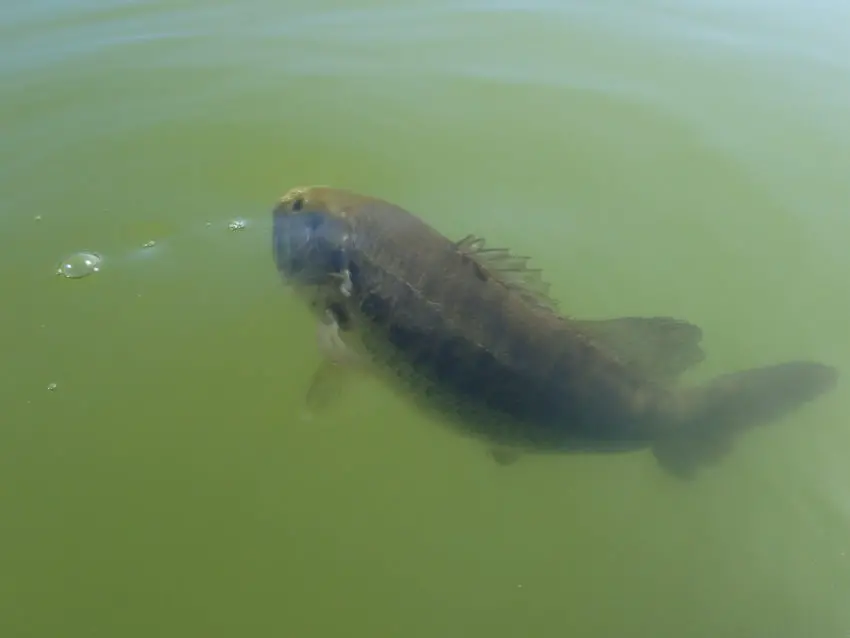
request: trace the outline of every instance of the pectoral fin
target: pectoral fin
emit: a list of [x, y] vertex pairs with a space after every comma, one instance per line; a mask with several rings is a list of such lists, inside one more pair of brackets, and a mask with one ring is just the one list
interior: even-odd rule
[[336, 312], [332, 309], [328, 309], [323, 320], [317, 325], [316, 336], [318, 350], [322, 356], [322, 360], [313, 375], [306, 394], [306, 404], [310, 412], [319, 412], [328, 408], [340, 395], [353, 375], [353, 371], [362, 367], [362, 358], [344, 341]]
[[328, 360], [323, 360], [313, 374], [306, 395], [306, 407], [311, 414], [321, 412], [332, 406], [334, 402], [341, 394], [346, 386], [350, 371], [347, 367]]
[[346, 344], [341, 334], [341, 325], [338, 316], [339, 311], [330, 307], [325, 313], [324, 319], [317, 325], [316, 338], [319, 351], [325, 359], [337, 364], [348, 365], [357, 365], [360, 360], [356, 353]]
[[504, 466], [511, 465], [518, 461], [521, 455], [519, 451], [510, 447], [500, 446], [494, 446], [489, 449], [489, 453], [492, 459], [498, 464]]

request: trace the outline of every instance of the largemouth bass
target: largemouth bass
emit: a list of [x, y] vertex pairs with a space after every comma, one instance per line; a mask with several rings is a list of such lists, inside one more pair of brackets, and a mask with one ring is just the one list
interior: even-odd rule
[[273, 251], [278, 270], [314, 310], [318, 320], [318, 338], [325, 360], [312, 382], [310, 394], [318, 394], [336, 367], [365, 366], [408, 394], [419, 406], [437, 411], [462, 432], [486, 441], [495, 460], [509, 464], [524, 452], [592, 452], [652, 449], [661, 466], [682, 477], [729, 451], [733, 435], [747, 427], [773, 421], [833, 388], [839, 374], [834, 367], [817, 362], [793, 361], [731, 373], [695, 387], [679, 387], [678, 376], [703, 359], [699, 327], [668, 317], [627, 317], [597, 321], [572, 318], [560, 312], [540, 274], [508, 250], [489, 248], [481, 237], [470, 235], [458, 241], [448, 239], [415, 215], [390, 202], [344, 190], [319, 186], [293, 188], [274, 207]]

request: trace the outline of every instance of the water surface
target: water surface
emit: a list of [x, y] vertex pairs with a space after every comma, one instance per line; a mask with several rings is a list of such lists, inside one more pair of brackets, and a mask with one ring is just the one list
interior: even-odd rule
[[[535, 257], [565, 309], [582, 316], [674, 315], [701, 325], [708, 358], [689, 380], [785, 359], [814, 358], [846, 369], [850, 363], [847, 238], [850, 234], [850, 47], [845, 32], [850, 10], [836, 2], [442, 2], [179, 2], [43, 0], [0, 7], [0, 266], [3, 278], [0, 384], [0, 634], [11, 637], [98, 636], [431, 636], [840, 637], [850, 632], [848, 400], [843, 388], [775, 426], [746, 434], [722, 463], [685, 484], [662, 473], [650, 455], [527, 459], [507, 469], [494, 464], [479, 444], [458, 438], [366, 378], [351, 386], [323, 416], [301, 420], [304, 393], [319, 359], [308, 314], [282, 287], [270, 259], [269, 214], [276, 197], [295, 184], [326, 183], [379, 195], [412, 209], [451, 237], [473, 233]], [[103, 255], [102, 271], [76, 281], [55, 276], [61, 259], [80, 250]], [[249, 222], [242, 231], [227, 228], [238, 217]]]

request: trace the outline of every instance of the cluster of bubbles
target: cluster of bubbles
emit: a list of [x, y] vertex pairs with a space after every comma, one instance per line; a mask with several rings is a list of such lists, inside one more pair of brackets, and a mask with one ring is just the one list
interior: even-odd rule
[[[95, 252], [87, 251], [80, 251], [67, 256], [60, 263], [57, 269], [56, 274], [68, 279], [78, 279], [83, 278], [95, 273], [100, 272], [103, 262], [103, 256]], [[228, 229], [232, 231], [241, 231], [247, 227], [247, 221], [243, 219], [236, 219], [228, 223]], [[143, 244], [143, 249], [150, 249], [156, 246], [156, 242], [152, 240]], [[42, 216], [37, 216], [35, 221], [40, 221]]]
[[57, 274], [70, 279], [79, 279], [100, 271], [103, 259], [99, 254], [93, 252], [82, 251], [73, 254], [63, 259], [57, 270]]
[[[104, 260], [102, 255], [93, 251], [79, 251], [66, 256], [62, 259], [56, 269], [56, 274], [67, 279], [81, 279], [101, 271]], [[227, 227], [230, 231], [241, 231], [248, 227], [248, 222], [244, 219], [238, 218], [228, 222]], [[153, 249], [158, 244], [153, 239], [142, 244], [142, 249], [147, 250]], [[58, 388], [58, 383], [52, 382], [47, 385], [47, 390], [54, 393]], [[41, 222], [43, 216], [37, 215], [34, 221]], [[207, 222], [206, 226], [211, 227], [212, 223]]]

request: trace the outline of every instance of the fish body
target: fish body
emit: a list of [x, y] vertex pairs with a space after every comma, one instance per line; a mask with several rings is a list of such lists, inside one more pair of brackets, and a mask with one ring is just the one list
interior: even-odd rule
[[274, 257], [281, 274], [306, 297], [321, 321], [320, 338], [329, 360], [362, 362], [401, 389], [424, 408], [440, 411], [454, 426], [491, 444], [496, 460], [511, 460], [520, 452], [623, 451], [650, 447], [667, 468], [682, 474], [728, 446], [730, 435], [745, 426], [772, 419], [831, 388], [837, 375], [834, 368], [819, 363], [794, 362], [736, 373], [699, 388], [680, 388], [676, 381], [681, 372], [703, 359], [698, 326], [666, 317], [640, 318], [630, 317], [601, 321], [578, 320], [561, 313], [538, 272], [505, 249], [489, 249], [482, 238], [471, 235], [453, 242], [410, 212], [385, 200], [325, 186], [290, 189], [274, 208]]

